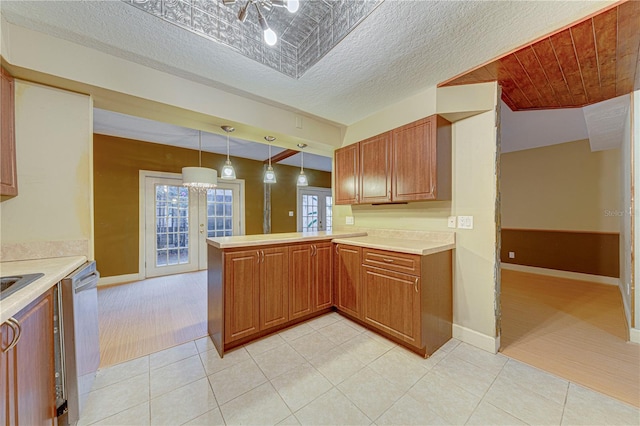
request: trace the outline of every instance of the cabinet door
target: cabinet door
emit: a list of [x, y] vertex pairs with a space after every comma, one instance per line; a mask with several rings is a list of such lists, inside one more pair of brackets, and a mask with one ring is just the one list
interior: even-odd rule
[[225, 284], [224, 294], [225, 298], [225, 335], [224, 342], [228, 343], [253, 334], [260, 330], [259, 316], [260, 308], [259, 302], [260, 280], [260, 252], [255, 250], [225, 254], [224, 276]]
[[391, 131], [360, 142], [360, 186], [359, 201], [362, 203], [374, 203], [391, 202]]
[[260, 269], [260, 329], [262, 330], [282, 324], [288, 321], [289, 317], [288, 304], [288, 247], [281, 247], [262, 250]]
[[312, 269], [315, 292], [314, 302], [316, 311], [331, 307], [333, 304], [333, 269], [332, 265], [333, 253], [333, 244], [329, 242], [325, 243], [314, 244], [315, 248], [313, 256]]
[[392, 195], [393, 201], [432, 200], [436, 198], [436, 163], [437, 159], [436, 144], [436, 116], [432, 116], [395, 129], [393, 133], [392, 155], [393, 161]]
[[0, 164], [0, 195], [14, 196], [17, 195], [17, 182], [16, 159], [15, 145], [14, 94], [14, 82], [13, 77], [6, 72], [3, 68], [0, 68]]
[[421, 348], [420, 335], [421, 337], [420, 324], [421, 311], [420, 304], [420, 277], [408, 275], [372, 267], [363, 267], [363, 320], [367, 323], [416, 347]]
[[337, 308], [342, 311], [355, 317], [360, 317], [360, 284], [361, 262], [361, 249], [357, 247], [340, 244], [336, 245], [335, 278], [335, 299]]
[[290, 275], [289, 286], [289, 319], [295, 319], [312, 313], [314, 309], [312, 300], [313, 292], [313, 281], [312, 260], [314, 250], [312, 245], [306, 244], [305, 245], [293, 246], [289, 248], [289, 271]]
[[359, 175], [360, 171], [359, 150], [359, 144], [353, 144], [335, 151], [335, 195], [334, 204], [357, 204], [359, 201]]
[[17, 407], [16, 420], [19, 425], [53, 425], [57, 422], [56, 409], [54, 350], [53, 329], [53, 288], [43, 296], [22, 311], [14, 317], [20, 325], [21, 331], [17, 345], [13, 349], [13, 369], [15, 381], [15, 390], [17, 398]]

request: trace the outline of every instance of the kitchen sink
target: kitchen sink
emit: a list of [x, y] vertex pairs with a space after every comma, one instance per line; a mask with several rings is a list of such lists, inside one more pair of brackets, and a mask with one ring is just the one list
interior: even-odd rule
[[31, 274], [25, 274], [12, 276], [0, 277], [0, 300], [5, 298], [32, 282], [40, 278], [45, 275], [42, 273], [35, 273]]

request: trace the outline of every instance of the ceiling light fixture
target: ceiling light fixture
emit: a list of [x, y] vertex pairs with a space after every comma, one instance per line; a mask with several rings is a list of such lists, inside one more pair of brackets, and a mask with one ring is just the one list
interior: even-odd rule
[[236, 176], [234, 168], [231, 163], [230, 159], [229, 148], [229, 133], [233, 132], [236, 128], [226, 125], [220, 126], [227, 134], [227, 145], [226, 143], [227, 151], [227, 158], [224, 166], [221, 171], [221, 179], [230, 180], [236, 179]]
[[[276, 33], [270, 28], [260, 8], [262, 7], [267, 11], [271, 11], [274, 6], [285, 8], [291, 13], [295, 13], [299, 8], [299, 0], [248, 0], [240, 9], [238, 13], [238, 20], [244, 23], [247, 19], [249, 7], [253, 4], [256, 9], [258, 17], [258, 22], [263, 32], [265, 42], [270, 46], [274, 46], [277, 42], [278, 38]], [[223, 4], [228, 6], [234, 4], [236, 0], [223, 0]]]
[[214, 169], [202, 167], [202, 163], [201, 159], [202, 155], [201, 144], [201, 131], [198, 131], [199, 149], [199, 167], [182, 167], [182, 179], [183, 185], [194, 191], [205, 191], [217, 187], [217, 171]]
[[271, 144], [276, 138], [272, 136], [265, 136], [265, 141], [266, 139], [269, 143], [269, 157], [267, 170], [265, 172], [263, 182], [266, 183], [271, 184], [276, 183], [276, 177], [275, 173], [271, 164]]
[[298, 174], [297, 182], [297, 186], [308, 186], [308, 181], [307, 177], [304, 172], [304, 154], [302, 150], [308, 145], [301, 143], [297, 144], [297, 146], [302, 149], [301, 150], [301, 170], [299, 176]]

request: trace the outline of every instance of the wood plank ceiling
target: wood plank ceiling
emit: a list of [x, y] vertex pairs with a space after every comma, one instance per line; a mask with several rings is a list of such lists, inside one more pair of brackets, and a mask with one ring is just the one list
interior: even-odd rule
[[502, 86], [502, 99], [513, 111], [541, 109], [580, 107], [623, 95], [640, 89], [640, 1], [630, 0], [602, 12], [479, 67], [441, 83], [438, 87], [496, 81]]

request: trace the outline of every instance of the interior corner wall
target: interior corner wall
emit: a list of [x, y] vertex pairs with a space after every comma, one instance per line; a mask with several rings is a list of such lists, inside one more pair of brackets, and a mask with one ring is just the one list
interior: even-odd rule
[[634, 276], [631, 292], [633, 296], [632, 305], [633, 318], [632, 325], [632, 338], [635, 342], [640, 343], [640, 290], [638, 284], [640, 277], [640, 177], [640, 90], [636, 90], [633, 94], [632, 105], [632, 130], [633, 162], [633, 210], [634, 214], [633, 231], [633, 260]]
[[[139, 170], [181, 173], [182, 166], [198, 164], [198, 151], [159, 144], [95, 134], [94, 139], [95, 240], [96, 259], [102, 276], [106, 277], [133, 274], [138, 274], [139, 265]], [[264, 191], [263, 186], [263, 163], [260, 161], [231, 157], [237, 176], [245, 181], [245, 235], [261, 234], [263, 230]], [[295, 210], [296, 177], [299, 172], [297, 167], [275, 164], [274, 168], [279, 182], [272, 187], [272, 222], [277, 229], [272, 232], [296, 232], [296, 217], [288, 217], [288, 211]], [[308, 169], [305, 173], [313, 186], [330, 186], [331, 173]], [[226, 159], [224, 155], [202, 152], [202, 165], [220, 170]]]
[[88, 242], [88, 252], [83, 254], [93, 258], [92, 179], [92, 99], [88, 96], [19, 80], [15, 80], [15, 125], [18, 195], [0, 202], [2, 244], [82, 240]]
[[[620, 197], [617, 219], [619, 223], [620, 234], [619, 239], [619, 286], [624, 308], [625, 318], [630, 329], [632, 325], [632, 307], [631, 292], [632, 270], [632, 219], [631, 215], [632, 207], [632, 181], [632, 137], [631, 133], [632, 125], [631, 106], [627, 112], [624, 123], [623, 137], [619, 154], [619, 161], [620, 165], [619, 176], [621, 185], [619, 193]], [[631, 95], [628, 102], [632, 102]]]

